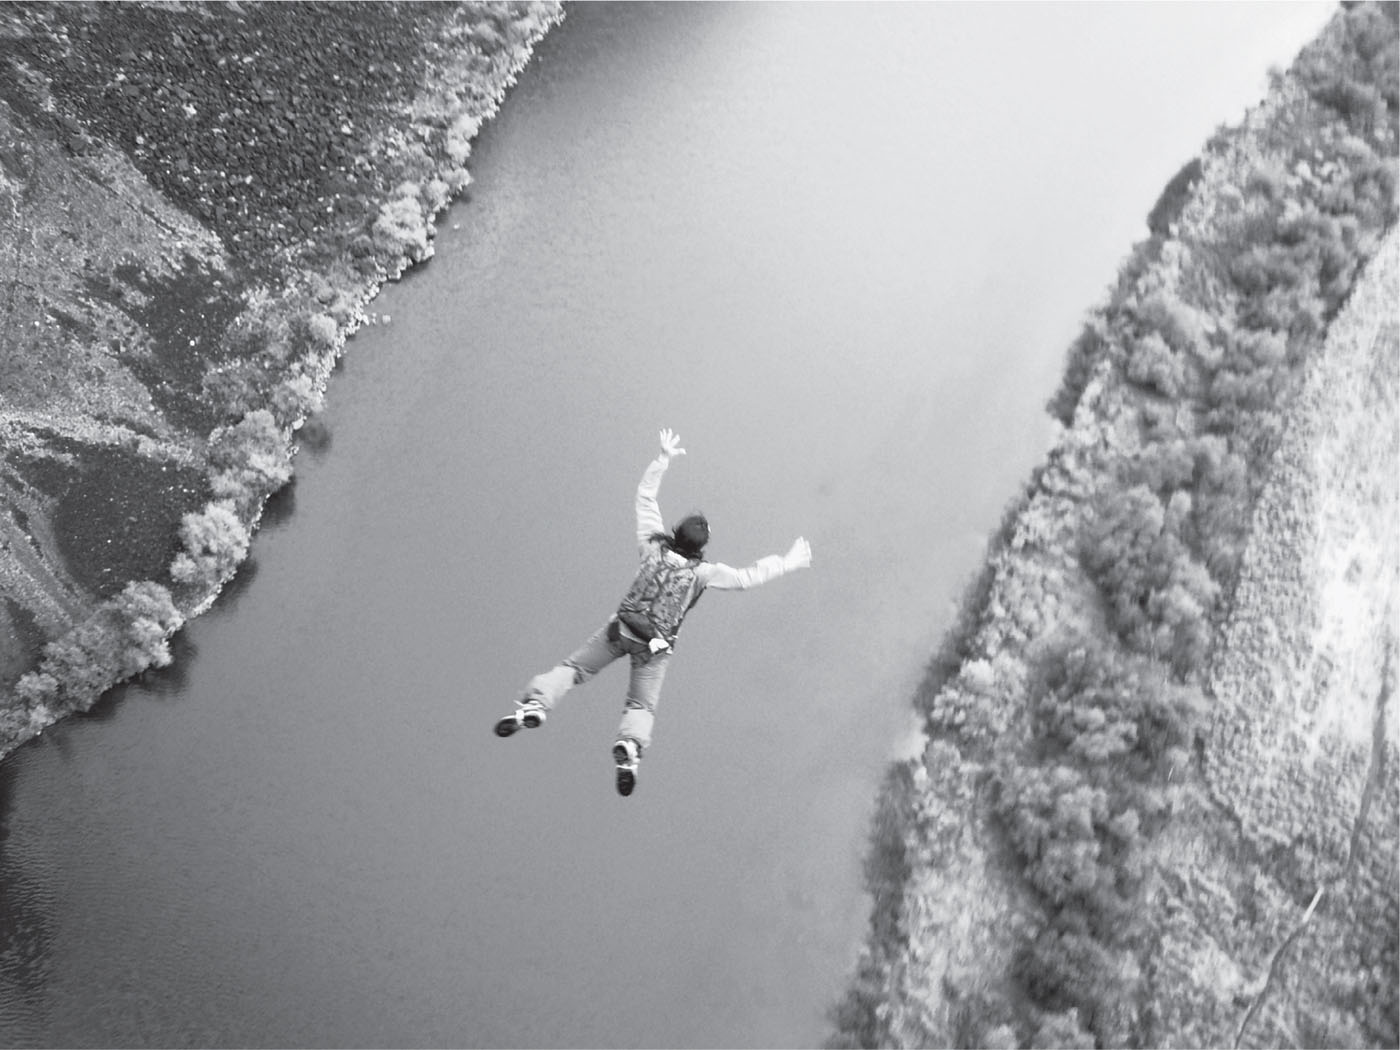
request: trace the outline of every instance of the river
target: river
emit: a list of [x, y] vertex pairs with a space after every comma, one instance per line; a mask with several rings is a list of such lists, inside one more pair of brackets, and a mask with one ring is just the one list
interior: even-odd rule
[[[301, 449], [295, 486], [273, 502], [248, 564], [220, 602], [179, 636], [176, 665], [49, 732], [0, 766], [0, 1044], [88, 1046], [781, 1046], [820, 1042], [867, 920], [859, 873], [871, 803], [886, 763], [910, 733], [909, 696], [1001, 512], [1053, 436], [1043, 409], [1084, 312], [1102, 296], [1162, 186], [1221, 122], [1238, 119], [1326, 15], [1319, 5], [714, 4], [579, 5], [549, 38], [475, 148], [473, 188], [442, 222], [435, 259], [384, 291], [332, 380], [318, 439]], [[712, 519], [711, 557], [741, 566], [807, 535], [815, 567], [747, 594], [708, 594], [686, 623], [635, 795], [615, 795], [609, 751], [627, 675], [615, 667], [569, 696], [544, 729], [499, 741], [490, 731], [527, 679], [565, 655], [608, 614], [633, 570], [632, 493], [663, 425], [677, 428], [686, 447], [660, 491], [668, 521], [698, 506]]]

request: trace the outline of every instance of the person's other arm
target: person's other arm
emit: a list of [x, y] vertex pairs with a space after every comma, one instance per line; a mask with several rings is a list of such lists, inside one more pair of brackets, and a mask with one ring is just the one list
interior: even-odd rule
[[724, 590], [744, 590], [764, 584], [790, 572], [810, 567], [812, 554], [810, 544], [800, 536], [785, 555], [769, 555], [744, 568], [735, 568], [722, 563], [702, 563], [697, 569], [697, 577], [703, 586]]

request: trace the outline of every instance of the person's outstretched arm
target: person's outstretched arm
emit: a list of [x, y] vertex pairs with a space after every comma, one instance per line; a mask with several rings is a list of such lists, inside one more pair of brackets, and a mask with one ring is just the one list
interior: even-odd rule
[[660, 483], [672, 457], [686, 454], [680, 446], [678, 434], [667, 428], [660, 431], [661, 452], [647, 467], [637, 489], [635, 505], [638, 543], [644, 552], [654, 533], [664, 531], [664, 524], [657, 499]]
[[720, 563], [703, 563], [696, 572], [703, 586], [724, 589], [742, 590], [761, 585], [789, 572], [810, 567], [812, 557], [810, 543], [800, 536], [785, 555], [769, 555], [744, 568], [736, 568]]

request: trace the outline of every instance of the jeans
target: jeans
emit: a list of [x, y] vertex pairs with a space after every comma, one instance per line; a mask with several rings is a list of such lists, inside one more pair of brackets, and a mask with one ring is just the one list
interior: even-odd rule
[[624, 712], [618, 731], [618, 738], [633, 740], [641, 753], [650, 745], [656, 707], [671, 654], [667, 650], [653, 655], [646, 644], [634, 641], [618, 632], [616, 620], [610, 620], [558, 666], [533, 678], [527, 685], [524, 700], [538, 700], [551, 710], [573, 686], [584, 683], [609, 664], [625, 655], [630, 657], [630, 677]]

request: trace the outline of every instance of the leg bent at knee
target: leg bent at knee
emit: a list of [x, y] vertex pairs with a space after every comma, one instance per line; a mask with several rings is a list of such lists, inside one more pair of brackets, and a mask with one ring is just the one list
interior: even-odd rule
[[579, 678], [577, 669], [567, 664], [562, 664], [534, 677], [526, 686], [524, 697], [516, 703], [539, 702], [549, 709], [553, 708], [566, 692], [583, 679]]

